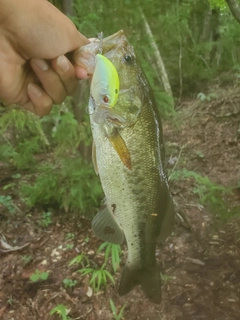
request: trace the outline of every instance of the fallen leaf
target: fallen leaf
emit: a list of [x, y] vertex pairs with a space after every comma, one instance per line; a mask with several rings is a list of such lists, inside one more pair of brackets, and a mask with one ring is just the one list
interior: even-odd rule
[[88, 289], [86, 293], [87, 296], [90, 297], [93, 295], [93, 291], [91, 287], [88, 287]]
[[1, 318], [4, 312], [7, 307], [7, 305], [3, 307], [0, 309], [0, 318]]
[[189, 260], [193, 263], [198, 265], [205, 266], [205, 262], [202, 262], [202, 261], [198, 259], [188, 258], [188, 260]]

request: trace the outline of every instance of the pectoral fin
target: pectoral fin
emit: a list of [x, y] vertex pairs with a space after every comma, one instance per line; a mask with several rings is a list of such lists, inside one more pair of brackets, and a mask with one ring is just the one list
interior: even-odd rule
[[108, 205], [104, 205], [94, 218], [92, 222], [92, 228], [95, 235], [101, 239], [108, 242], [116, 244], [120, 244], [123, 242], [124, 238], [124, 233], [123, 231], [117, 222], [112, 212], [111, 213], [107, 206]]
[[126, 167], [130, 170], [132, 170], [132, 168], [131, 157], [128, 149], [125, 143], [125, 142], [119, 133], [117, 129], [112, 133], [112, 134], [108, 136], [109, 140], [120, 158], [120, 159], [125, 166]]

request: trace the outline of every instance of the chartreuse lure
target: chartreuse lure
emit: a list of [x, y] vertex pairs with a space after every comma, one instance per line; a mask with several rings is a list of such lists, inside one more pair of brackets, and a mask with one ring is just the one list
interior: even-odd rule
[[93, 74], [90, 91], [91, 95], [94, 100], [95, 104], [107, 107], [112, 109], [117, 102], [119, 93], [119, 78], [118, 73], [115, 67], [111, 61], [101, 54], [96, 54], [96, 66]]

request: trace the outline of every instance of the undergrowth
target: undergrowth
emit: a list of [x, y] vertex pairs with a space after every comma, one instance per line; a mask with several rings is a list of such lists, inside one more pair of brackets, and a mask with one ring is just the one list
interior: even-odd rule
[[217, 184], [210, 180], [207, 176], [203, 176], [193, 171], [190, 171], [184, 168], [183, 170], [177, 170], [172, 172], [169, 178], [171, 181], [178, 180], [187, 179], [192, 179], [194, 183], [193, 189], [192, 190], [193, 194], [197, 195], [199, 199], [200, 204], [205, 205], [203, 206], [208, 206], [211, 211], [216, 214], [223, 219], [228, 217], [231, 213], [225, 200], [225, 196], [232, 194], [232, 188], [225, 188], [224, 186]]
[[10, 164], [18, 170], [25, 170], [20, 184], [20, 194], [25, 203], [31, 208], [37, 205], [48, 208], [63, 208], [66, 212], [73, 211], [89, 212], [93, 207], [97, 206], [102, 195], [102, 191], [99, 180], [95, 174], [92, 166], [84, 157], [79, 150], [79, 145], [83, 142], [85, 146], [91, 145], [91, 136], [88, 115], [83, 112], [83, 116], [81, 122], [76, 120], [73, 110], [71, 98], [68, 98], [64, 103], [59, 106], [55, 106], [50, 114], [41, 119], [34, 115], [19, 108], [8, 107], [0, 118], [0, 161]]
[[29, 207], [33, 207], [37, 205], [60, 208], [64, 208], [65, 212], [72, 211], [79, 211], [86, 212], [91, 208], [98, 205], [102, 195], [102, 191], [100, 183], [91, 166], [84, 161], [81, 157], [76, 158], [71, 158], [59, 160], [57, 163], [50, 163], [42, 164], [38, 169], [38, 175], [33, 183], [25, 182], [21, 183], [21, 193], [26, 202]]
[[30, 113], [17, 108], [18, 109], [10, 109], [3, 114], [0, 118], [0, 161], [4, 161], [12, 163], [18, 169], [24, 169], [33, 167], [36, 163], [34, 155], [40, 152], [44, 152], [49, 144], [48, 140], [42, 129], [41, 123], [39, 118]]

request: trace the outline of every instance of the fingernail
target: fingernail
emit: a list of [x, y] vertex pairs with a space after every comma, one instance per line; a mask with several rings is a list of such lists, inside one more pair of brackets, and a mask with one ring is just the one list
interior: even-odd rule
[[47, 71], [49, 68], [49, 67], [46, 61], [41, 59], [32, 59], [34, 64], [41, 70], [43, 71]]
[[63, 55], [62, 55], [58, 57], [57, 60], [57, 64], [61, 71], [64, 72], [68, 71], [68, 70], [70, 66], [69, 67], [69, 62], [65, 56]]
[[37, 97], [38, 97], [42, 96], [42, 92], [41, 90], [38, 86], [31, 83], [28, 84], [28, 89], [30, 93]]

